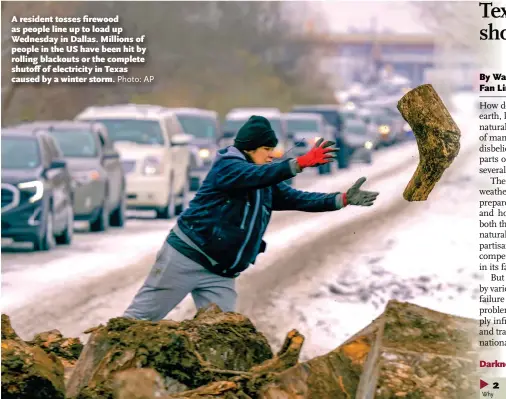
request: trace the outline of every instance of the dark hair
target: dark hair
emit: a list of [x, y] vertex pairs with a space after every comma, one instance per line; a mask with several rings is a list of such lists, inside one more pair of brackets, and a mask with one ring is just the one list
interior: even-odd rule
[[245, 157], [248, 162], [250, 163], [254, 163], [253, 159], [252, 158], [246, 151], [247, 150], [239, 150]]

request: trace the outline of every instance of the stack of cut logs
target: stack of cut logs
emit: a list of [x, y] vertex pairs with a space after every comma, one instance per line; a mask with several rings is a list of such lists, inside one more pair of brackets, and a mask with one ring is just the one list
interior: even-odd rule
[[23, 341], [12, 328], [8, 316], [2, 314], [2, 369], [1, 394], [3, 399], [21, 398], [132, 399], [345, 399], [399, 398], [462, 399], [476, 398], [479, 378], [476, 373], [477, 348], [475, 342], [476, 321], [436, 312], [407, 303], [390, 301], [381, 316], [330, 353], [301, 363], [297, 360], [305, 339], [296, 329], [289, 332], [280, 351], [274, 355], [265, 336], [258, 331], [249, 319], [238, 313], [223, 313], [214, 305], [198, 312], [194, 319], [181, 322], [165, 320], [159, 322], [137, 321], [121, 318], [110, 319], [108, 323], [88, 330], [91, 335], [84, 348], [78, 339], [64, 337], [56, 330], [36, 335], [32, 341]]

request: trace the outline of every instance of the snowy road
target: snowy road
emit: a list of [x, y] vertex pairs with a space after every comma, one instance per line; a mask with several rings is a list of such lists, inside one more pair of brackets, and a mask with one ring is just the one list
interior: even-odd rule
[[[463, 293], [469, 297], [470, 284], [477, 276], [461, 274], [464, 269], [469, 270], [469, 241], [457, 235], [468, 225], [470, 218], [465, 218], [470, 208], [469, 181], [474, 164], [466, 149], [474, 145], [468, 140], [456, 162], [447, 172], [426, 203], [408, 203], [402, 199], [402, 192], [418, 161], [416, 146], [412, 143], [378, 153], [372, 166], [356, 164], [349, 170], [326, 177], [307, 176], [297, 184], [305, 190], [331, 192], [345, 189], [360, 176], [369, 177], [365, 187], [382, 192], [373, 208], [352, 207], [330, 214], [314, 214], [283, 212], [275, 214], [267, 233], [268, 251], [257, 264], [238, 279], [239, 311], [248, 315], [276, 346], [290, 328], [298, 328], [307, 338], [303, 356], [319, 354], [338, 345], [349, 335], [366, 324], [380, 312], [383, 303], [391, 297], [423, 301], [435, 292], [443, 292], [443, 297], [457, 299]], [[2, 296], [3, 312], [10, 315], [15, 329], [25, 338], [31, 338], [35, 332], [58, 327], [66, 336], [81, 336], [84, 330], [121, 314], [142, 282], [158, 249], [174, 221], [129, 220], [128, 228], [99, 238], [84, 234], [76, 242], [76, 249], [59, 249], [60, 254], [42, 261], [26, 252], [20, 262], [16, 263], [17, 254], [2, 254], [2, 264], [7, 259], [8, 269], [4, 266]], [[179, 320], [193, 315], [194, 308], [189, 296], [167, 317]], [[439, 262], [432, 249], [435, 245], [452, 246], [452, 256]], [[466, 279], [467, 289], [462, 291], [462, 285], [452, 283], [453, 274]], [[463, 125], [463, 136], [476, 135], [469, 124]], [[425, 242], [418, 237], [421, 229], [430, 232], [423, 235]], [[454, 217], [444, 216], [450, 210], [455, 212]], [[413, 248], [415, 234], [417, 247]]]

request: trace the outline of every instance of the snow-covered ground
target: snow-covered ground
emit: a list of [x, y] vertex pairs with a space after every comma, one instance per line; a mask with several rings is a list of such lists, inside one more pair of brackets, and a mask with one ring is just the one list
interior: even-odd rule
[[[27, 270], [21, 269], [3, 274], [2, 306], [4, 313], [36, 302], [38, 297], [48, 292], [65, 289], [67, 285], [75, 281], [83, 280], [101, 276], [105, 276], [115, 270], [121, 269], [127, 264], [136, 262], [148, 253], [157, 250], [168, 230], [175, 222], [173, 221], [162, 228], [140, 234], [119, 237], [114, 235], [108, 236], [94, 242], [92, 251], [79, 252], [72, 248], [68, 248], [69, 252], [74, 251], [72, 255], [35, 267], [31, 267]], [[118, 248], [112, 252], [111, 248]]]

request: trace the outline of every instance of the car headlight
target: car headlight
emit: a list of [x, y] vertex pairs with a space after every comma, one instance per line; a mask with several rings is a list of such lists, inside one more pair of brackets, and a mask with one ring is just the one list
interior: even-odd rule
[[83, 185], [93, 181], [99, 181], [101, 176], [99, 171], [95, 170], [87, 170], [85, 171], [75, 171], [71, 174], [74, 181], [79, 184]]
[[146, 157], [144, 161], [143, 168], [143, 174], [148, 175], [153, 175], [162, 174], [164, 169], [164, 166], [160, 158], [154, 157]]
[[29, 203], [33, 203], [42, 199], [44, 191], [44, 186], [42, 182], [38, 180], [33, 181], [25, 182], [18, 184], [18, 188], [21, 190], [26, 191], [24, 190], [31, 192], [32, 196], [29, 199]]
[[201, 158], [209, 158], [211, 154], [210, 150], [208, 149], [200, 149], [198, 153]]
[[386, 135], [390, 133], [390, 127], [387, 125], [383, 125], [379, 126], [378, 130], [380, 134]]
[[346, 109], [352, 111], [350, 110], [355, 110], [356, 107], [354, 103], [350, 101], [350, 102], [347, 103], [345, 107]]
[[373, 147], [373, 143], [371, 141], [367, 141], [364, 143], [364, 147], [368, 150], [372, 149]]

